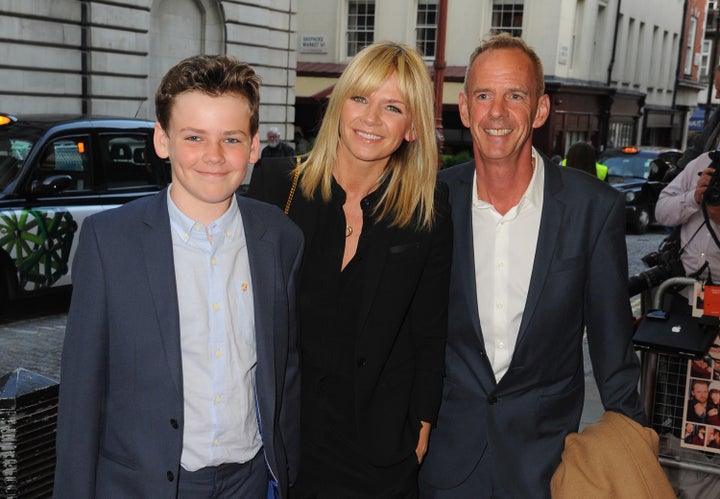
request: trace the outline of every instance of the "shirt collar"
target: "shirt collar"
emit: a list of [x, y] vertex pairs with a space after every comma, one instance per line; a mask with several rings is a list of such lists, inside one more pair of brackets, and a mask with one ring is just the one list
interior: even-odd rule
[[533, 146], [532, 153], [535, 165], [532, 178], [524, 195], [519, 204], [521, 205], [525, 204], [539, 209], [542, 205], [544, 181], [544, 162], [541, 156]]
[[[390, 180], [390, 175], [386, 175], [382, 182], [377, 188], [373, 190], [365, 196], [362, 201], [365, 201], [365, 204], [369, 206], [374, 206], [387, 188]], [[346, 194], [344, 190], [336, 180], [334, 177], [332, 177], [331, 190], [335, 199], [342, 204], [344, 204], [346, 198]]]
[[[231, 198], [231, 203], [227, 210], [207, 227], [207, 234], [214, 234], [223, 233], [227, 238], [242, 237], [243, 232], [242, 221], [237, 201], [234, 195]], [[202, 224], [194, 220], [181, 211], [171, 198], [170, 194], [172, 187], [171, 183], [167, 191], [167, 202], [171, 226], [181, 238], [182, 240], [187, 242], [191, 232], [199, 226], [202, 228]]]
[[[510, 211], [513, 213], [524, 209], [533, 207], [538, 209], [542, 207], [544, 180], [544, 162], [541, 156], [533, 146], [532, 151], [532, 156], [534, 160], [533, 174], [525, 192], [516, 206]], [[479, 199], [476, 193], [477, 179], [477, 174], [475, 170], [472, 183], [473, 189], [473, 205], [478, 208], [492, 208], [491, 204]]]

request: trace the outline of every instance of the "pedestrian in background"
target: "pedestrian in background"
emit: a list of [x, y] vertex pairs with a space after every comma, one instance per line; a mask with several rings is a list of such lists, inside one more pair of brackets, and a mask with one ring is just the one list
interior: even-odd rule
[[166, 73], [156, 94], [155, 148], [160, 157], [170, 157], [173, 183], [159, 193], [89, 217], [84, 222], [73, 267], [73, 291], [62, 357], [54, 497], [63, 499], [96, 498], [161, 499], [207, 497], [267, 497], [270, 487], [283, 498], [297, 473], [299, 442], [299, 386], [295, 328], [295, 280], [302, 253], [302, 233], [279, 210], [264, 203], [234, 196], [249, 163], [256, 160], [259, 152], [258, 113], [260, 80], [251, 67], [228, 56], [195, 56], [182, 61]]
[[441, 395], [452, 233], [445, 185], [436, 184], [437, 153], [433, 114], [433, 86], [425, 63], [415, 49], [388, 41], [366, 47], [355, 56], [336, 83], [315, 143], [307, 159], [290, 174], [294, 161], [271, 160], [253, 174], [248, 194], [286, 208], [290, 217], [303, 229], [306, 239], [299, 289], [299, 330], [302, 360], [302, 451], [300, 476], [293, 498], [409, 498], [417, 495], [417, 469], [427, 450], [431, 425], [435, 422]]
[[306, 138], [305, 139], [304, 133], [301, 127], [295, 124], [294, 131], [294, 138], [295, 150], [296, 154], [304, 154], [310, 150], [310, 144]]
[[291, 157], [295, 155], [295, 150], [288, 144], [281, 139], [279, 129], [276, 127], [270, 127], [267, 132], [267, 145], [262, 149], [261, 158], [282, 157]]
[[586, 142], [576, 142], [568, 150], [566, 157], [562, 162], [563, 166], [566, 166], [578, 169], [604, 180], [607, 175], [607, 166], [601, 164], [597, 162], [597, 157], [595, 149], [592, 145]]

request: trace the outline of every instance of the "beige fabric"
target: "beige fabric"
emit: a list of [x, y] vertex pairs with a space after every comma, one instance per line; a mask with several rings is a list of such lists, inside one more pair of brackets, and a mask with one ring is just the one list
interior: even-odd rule
[[659, 439], [657, 433], [650, 428], [643, 427], [629, 418], [619, 413], [609, 411], [604, 414], [599, 422], [589, 426], [581, 433], [572, 433], [566, 437], [561, 463], [552, 477], [551, 490], [553, 499], [607, 498], [618, 499], [669, 499], [677, 497], [658, 460]]

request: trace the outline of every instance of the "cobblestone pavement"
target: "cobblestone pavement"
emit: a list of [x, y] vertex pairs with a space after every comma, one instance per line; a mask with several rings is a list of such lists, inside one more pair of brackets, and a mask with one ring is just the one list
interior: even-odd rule
[[0, 334], [0, 377], [21, 367], [57, 381], [60, 379], [60, 360], [67, 316], [62, 314], [45, 317], [23, 320], [3, 325]]
[[60, 379], [60, 360], [65, 330], [70, 293], [62, 292], [45, 297], [14, 304], [11, 310], [0, 319], [0, 377], [19, 368], [23, 368], [57, 381]]

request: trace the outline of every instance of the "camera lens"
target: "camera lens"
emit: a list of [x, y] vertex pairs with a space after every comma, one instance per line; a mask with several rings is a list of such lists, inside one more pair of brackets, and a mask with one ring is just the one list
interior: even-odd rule
[[[703, 199], [706, 204], [712, 206], [716, 206], [720, 205], [720, 188], [716, 185], [709, 185], [703, 194]], [[715, 177], [713, 174], [713, 178]]]
[[672, 269], [665, 265], [658, 265], [629, 278], [629, 296], [633, 296], [658, 285], [668, 278], [672, 277]]

